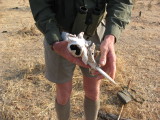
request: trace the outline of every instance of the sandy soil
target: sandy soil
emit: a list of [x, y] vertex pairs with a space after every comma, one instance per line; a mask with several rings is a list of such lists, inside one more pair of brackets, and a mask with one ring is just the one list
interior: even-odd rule
[[[0, 60], [1, 58], [0, 67], [0, 119], [5, 120], [13, 120], [11, 119], [20, 120], [56, 120], [54, 104], [55, 88], [54, 84], [48, 81], [44, 77], [44, 68], [45, 70], [43, 52], [43, 35], [36, 29], [27, 0], [18, 0], [14, 1], [10, 0], [0, 0]], [[160, 77], [160, 11], [160, 0], [148, 0], [144, 1], [140, 0], [136, 0], [135, 7], [133, 11], [131, 23], [122, 34], [120, 40], [116, 43], [117, 63], [117, 68], [116, 81], [122, 86], [127, 86], [128, 81], [132, 80], [130, 93], [132, 93], [136, 100], [125, 105], [122, 115], [123, 118], [129, 118], [133, 120], [156, 120], [160, 119]], [[116, 94], [121, 88], [115, 86], [109, 82], [103, 80], [101, 88], [101, 110], [107, 113], [118, 115], [122, 105], [118, 99]], [[83, 101], [83, 91], [81, 74], [78, 67], [77, 68], [74, 75], [73, 86], [73, 91], [71, 99], [72, 106], [71, 115], [71, 120], [84, 120]], [[140, 10], [142, 14], [139, 16]]]

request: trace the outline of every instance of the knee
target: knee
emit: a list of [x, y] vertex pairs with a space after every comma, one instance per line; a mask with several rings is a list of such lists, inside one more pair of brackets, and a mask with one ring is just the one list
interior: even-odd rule
[[84, 85], [85, 96], [91, 99], [91, 100], [95, 101], [99, 99], [100, 88], [99, 87], [89, 86]]
[[89, 77], [83, 76], [84, 85], [83, 83], [83, 85], [85, 93], [85, 96], [89, 98], [94, 101], [98, 100], [99, 99], [100, 89], [101, 80], [97, 80], [91, 77]]
[[58, 90], [56, 96], [57, 102], [62, 105], [65, 105], [68, 101], [70, 99], [71, 91], [72, 90], [64, 89], [62, 90]]
[[72, 89], [73, 88], [69, 86], [65, 86], [57, 85], [56, 92], [56, 99], [59, 104], [64, 105], [67, 103], [70, 98], [71, 93]]

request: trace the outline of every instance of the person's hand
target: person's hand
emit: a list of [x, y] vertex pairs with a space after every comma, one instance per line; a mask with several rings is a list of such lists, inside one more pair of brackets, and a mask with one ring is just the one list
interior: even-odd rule
[[114, 79], [115, 78], [116, 68], [116, 56], [114, 46], [115, 41], [115, 37], [112, 35], [108, 35], [106, 36], [105, 36], [104, 40], [101, 44], [100, 47], [101, 55], [99, 63], [103, 70], [107, 72], [110, 76], [110, 77]]
[[[99, 62], [99, 67], [100, 65], [102, 69], [113, 79], [115, 79], [116, 67], [116, 56], [114, 47], [115, 37], [112, 35], [109, 35], [105, 36], [105, 37], [103, 42], [102, 42], [100, 46], [100, 50], [101, 54]], [[98, 73], [96, 71], [97, 79], [103, 79], [104, 77]]]
[[82, 60], [82, 58], [75, 57], [72, 55], [71, 54], [68, 50], [67, 48], [68, 42], [66, 41], [60, 41], [62, 42], [58, 42], [54, 43], [52, 47], [55, 52], [63, 57], [69, 61], [79, 66], [86, 67], [84, 68], [89, 68], [89, 66], [84, 64]]

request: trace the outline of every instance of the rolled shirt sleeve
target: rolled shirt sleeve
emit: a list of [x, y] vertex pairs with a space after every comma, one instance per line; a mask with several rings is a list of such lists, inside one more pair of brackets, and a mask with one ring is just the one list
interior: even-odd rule
[[122, 30], [126, 28], [124, 27], [130, 22], [132, 7], [133, 7], [132, 0], [108, 0], [107, 4], [107, 8], [106, 25], [105, 35], [111, 35], [115, 36], [116, 40], [118, 40]]
[[57, 25], [56, 19], [55, 18], [55, 14], [53, 10], [54, 5], [53, 0], [29, 0], [30, 5], [33, 16], [35, 21], [36, 21], [36, 25], [39, 30], [43, 33], [48, 43], [49, 44], [51, 45], [56, 42], [60, 40], [61, 39], [59, 29]]

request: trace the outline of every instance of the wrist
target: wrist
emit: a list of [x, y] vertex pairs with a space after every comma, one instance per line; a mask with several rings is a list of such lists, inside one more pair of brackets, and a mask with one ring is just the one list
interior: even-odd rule
[[51, 45], [50, 45], [52, 50], [54, 50], [54, 46], [59, 42], [55, 42]]
[[104, 37], [104, 41], [106, 41], [110, 43], [115, 43], [115, 36], [111, 35], [107, 35]]

